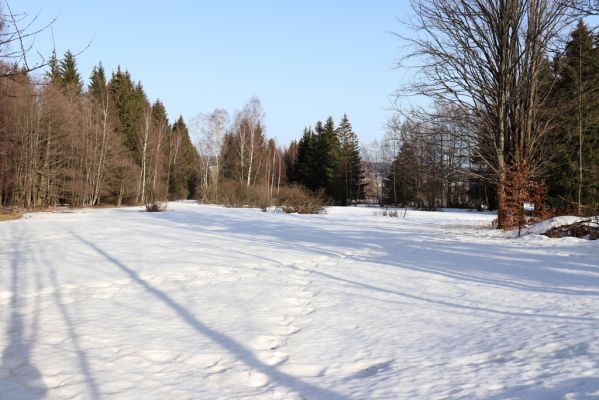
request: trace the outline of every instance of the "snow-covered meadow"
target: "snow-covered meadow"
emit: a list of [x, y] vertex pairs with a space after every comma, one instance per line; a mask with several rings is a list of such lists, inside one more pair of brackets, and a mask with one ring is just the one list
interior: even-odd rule
[[0, 399], [396, 399], [599, 399], [599, 243], [578, 239], [549, 239], [535, 234], [519, 238], [490, 228], [493, 214], [457, 211], [432, 213], [408, 211], [406, 219], [383, 217], [370, 208], [329, 208], [327, 214], [306, 216], [266, 213], [253, 209], [232, 209], [173, 202], [165, 213], [146, 213], [137, 208], [81, 210], [70, 213], [28, 214], [24, 219], [0, 223]]

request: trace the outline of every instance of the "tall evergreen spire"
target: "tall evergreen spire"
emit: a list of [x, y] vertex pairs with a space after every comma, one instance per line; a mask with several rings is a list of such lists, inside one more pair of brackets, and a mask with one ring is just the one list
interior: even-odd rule
[[77, 69], [75, 56], [73, 54], [69, 49], [65, 54], [63, 59], [60, 62], [59, 70], [60, 74], [60, 82], [62, 88], [77, 95], [81, 94], [83, 87], [83, 83], [80, 75]]
[[56, 51], [54, 49], [48, 62], [49, 70], [46, 74], [47, 78], [49, 79], [51, 83], [60, 87], [61, 83], [61, 77], [59, 63], [56, 55]]
[[337, 129], [337, 135], [339, 143], [339, 167], [336, 176], [336, 187], [335, 196], [336, 200], [339, 204], [344, 205], [354, 202], [364, 197], [364, 175], [358, 139], [345, 113]]

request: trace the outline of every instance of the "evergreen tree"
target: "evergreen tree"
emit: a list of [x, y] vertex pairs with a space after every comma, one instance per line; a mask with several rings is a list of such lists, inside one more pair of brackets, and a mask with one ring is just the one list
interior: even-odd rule
[[88, 86], [88, 91], [93, 97], [99, 98], [103, 96], [105, 92], [107, 85], [106, 77], [104, 69], [101, 62], [97, 67], [94, 65], [90, 78], [90, 82]]
[[173, 125], [170, 134], [172, 150], [172, 160], [173, 164], [171, 177], [169, 181], [169, 197], [175, 199], [185, 199], [196, 198], [197, 194], [197, 188], [199, 181], [199, 176], [197, 168], [198, 162], [198, 154], [190, 139], [188, 129], [181, 115]]
[[55, 50], [53, 51], [50, 58], [48, 62], [49, 70], [46, 74], [47, 77], [51, 83], [58, 87], [61, 87], [61, 76], [58, 59], [57, 59]]
[[334, 122], [332, 117], [328, 117], [323, 126], [317, 126], [317, 132], [320, 131], [317, 136], [316, 141], [316, 154], [319, 173], [317, 177], [318, 187], [324, 189], [329, 196], [334, 197], [335, 191], [335, 178], [339, 162], [339, 143], [336, 132]]
[[286, 175], [288, 183], [299, 183], [298, 170], [297, 171], [298, 163], [297, 159], [298, 153], [298, 144], [294, 139], [285, 151], [283, 157], [286, 168]]
[[401, 147], [399, 152], [393, 161], [388, 176], [384, 179], [383, 186], [383, 204], [398, 206], [408, 206], [418, 201], [418, 158], [414, 146], [409, 142], [405, 142]]
[[578, 212], [584, 212], [583, 205], [595, 210], [599, 203], [599, 89], [599, 50], [592, 33], [584, 23], [580, 21], [566, 46], [563, 56], [555, 61], [558, 76], [555, 95], [557, 118], [559, 122], [550, 136], [548, 149], [553, 155], [549, 168], [548, 185], [550, 200], [553, 206], [572, 209]]
[[63, 59], [59, 62], [60, 84], [61, 88], [72, 98], [73, 96], [81, 94], [83, 89], [83, 82], [77, 69], [75, 56], [69, 49], [65, 54]]
[[352, 127], [346, 114], [344, 114], [337, 131], [339, 146], [339, 165], [336, 176], [336, 183], [335, 198], [336, 202], [342, 205], [346, 205], [364, 198], [364, 191], [365, 187], [364, 180], [365, 176], [362, 164], [358, 139]]
[[147, 104], [147, 99], [140, 83], [134, 84], [128, 71], [123, 71], [118, 67], [117, 71], [113, 73], [109, 86], [111, 95], [116, 108], [119, 122], [118, 131], [122, 133], [123, 137], [123, 142], [128, 149], [133, 152], [136, 150], [138, 129], [140, 129], [143, 111]]
[[153, 117], [157, 122], [164, 121], [168, 122], [167, 114], [166, 109], [163, 103], [158, 99], [157, 99], [152, 106], [152, 113]]
[[311, 128], [305, 128], [303, 135], [298, 144], [296, 165], [297, 181], [302, 185], [311, 190], [316, 190], [320, 189], [318, 175], [318, 161], [316, 151], [316, 135]]

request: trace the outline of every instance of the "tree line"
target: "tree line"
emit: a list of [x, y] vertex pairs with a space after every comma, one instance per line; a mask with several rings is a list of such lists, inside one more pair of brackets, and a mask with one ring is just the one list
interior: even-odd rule
[[9, 77], [3, 78], [0, 100], [1, 129], [0, 146], [2, 153], [0, 168], [0, 204], [34, 209], [60, 204], [80, 205], [115, 204], [136, 204], [171, 197], [189, 197], [194, 195], [197, 176], [195, 165], [197, 156], [189, 137], [186, 125], [181, 118], [171, 125], [168, 121], [165, 106], [158, 100], [150, 103], [140, 82], [134, 82], [129, 72], [118, 69], [108, 78], [101, 63], [91, 71], [88, 85], [84, 85], [73, 54], [68, 50], [60, 61], [54, 53], [48, 62], [49, 70], [45, 77], [36, 78], [18, 67], [2, 64], [0, 68], [12, 71]]

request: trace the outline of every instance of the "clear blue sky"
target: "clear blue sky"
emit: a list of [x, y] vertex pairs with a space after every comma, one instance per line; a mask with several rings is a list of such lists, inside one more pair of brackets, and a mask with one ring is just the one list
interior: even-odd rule
[[[385, 123], [389, 115], [389, 96], [406, 76], [401, 71], [393, 70], [393, 64], [399, 53], [400, 41], [390, 33], [403, 29], [397, 18], [404, 19], [408, 10], [408, 0], [266, 1], [142, 1], [8, 0], [14, 11], [25, 11], [31, 14], [40, 13], [39, 20], [43, 22], [59, 17], [52, 27], [58, 55], [69, 49], [80, 52], [91, 40], [91, 47], [78, 56], [78, 67], [86, 82], [93, 65], [101, 61], [109, 72], [119, 65], [131, 72], [135, 81], [140, 79], [151, 101], [159, 98], [165, 103], [171, 120], [181, 115], [188, 121], [195, 114], [221, 107], [231, 112], [240, 108], [253, 95], [259, 95], [266, 113], [267, 134], [283, 144], [300, 137], [304, 127], [332, 115], [337, 122], [345, 111], [361, 140], [367, 142], [383, 135]], [[52, 47], [51, 33], [45, 31], [36, 39], [35, 48], [48, 55]]]

